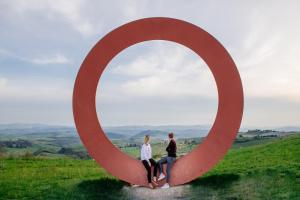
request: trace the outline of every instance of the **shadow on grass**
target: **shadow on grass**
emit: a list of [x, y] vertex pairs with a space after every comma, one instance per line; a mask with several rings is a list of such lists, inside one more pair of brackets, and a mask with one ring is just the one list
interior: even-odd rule
[[123, 186], [127, 183], [114, 179], [108, 178], [102, 178], [104, 179], [89, 180], [83, 181], [79, 183], [76, 189], [77, 190], [76, 192], [82, 194], [80, 195], [86, 198], [84, 199], [124, 199], [124, 198], [122, 190]]
[[228, 187], [229, 186], [234, 182], [240, 179], [240, 177], [238, 174], [234, 174], [230, 173], [231, 174], [220, 174], [212, 175], [204, 177], [199, 178], [194, 181], [191, 182], [191, 185], [194, 186], [202, 186], [211, 187], [215, 189]]

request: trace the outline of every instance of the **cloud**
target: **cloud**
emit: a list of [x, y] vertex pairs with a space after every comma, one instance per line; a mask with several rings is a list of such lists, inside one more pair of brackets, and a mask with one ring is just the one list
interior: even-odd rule
[[[42, 1], [36, 0], [6, 0], [1, 5], [4, 9], [6, 16], [14, 17], [21, 21], [26, 20], [37, 21], [42, 20], [47, 23], [59, 24], [63, 22], [66, 26], [62, 28], [71, 28], [85, 38], [88, 38], [97, 34], [101, 33], [102, 30], [110, 26], [109, 24], [114, 25], [106, 22], [111, 21], [122, 21], [126, 22], [129, 18], [133, 19], [145, 9], [148, 2], [139, 3], [133, 0], [125, 2], [121, 0], [110, 1], [112, 2], [103, 1], [67, 0], [59, 0], [55, 1], [47, 0]], [[32, 26], [36, 26], [34, 23]]]
[[11, 14], [15, 15], [15, 17], [25, 18], [32, 18], [32, 16], [40, 16], [47, 19], [49, 21], [60, 20], [70, 25], [73, 29], [77, 31], [81, 34], [85, 36], [89, 36], [93, 34], [94, 30], [93, 26], [86, 15], [81, 11], [83, 11], [82, 6], [85, 6], [85, 1], [79, 0], [60, 0], [56, 1], [46, 0], [45, 1], [31, 0], [26, 1], [20, 0], [12, 0], [10, 1], [6, 1], [3, 5], [7, 7]]
[[27, 62], [32, 63], [38, 65], [60, 64], [68, 64], [73, 62], [68, 58], [62, 54], [58, 53], [57, 53], [53, 55], [44, 55], [32, 58], [24, 57], [25, 56], [20, 56], [16, 54], [5, 49], [0, 49], [0, 59], [5, 60], [11, 60], [15, 61], [17, 60], [23, 62]]
[[[59, 14], [62, 18], [64, 20], [69, 23], [72, 27], [80, 33], [85, 36], [89, 36], [95, 34], [95, 31], [93, 25], [90, 21], [88, 17], [83, 13], [83, 8], [85, 7], [84, 2], [86, 1], [78, 0], [69, 0], [65, 1], [46, 1], [48, 2], [41, 4], [46, 6], [44, 7], [50, 11], [48, 12], [53, 12]], [[38, 2], [40, 1], [35, 1]]]
[[7, 79], [5, 78], [0, 78], [0, 88], [6, 87], [5, 86], [7, 83]]
[[[300, 60], [294, 51], [300, 47], [296, 44], [300, 42], [297, 32], [300, 33], [300, 29], [293, 29], [291, 26], [281, 19], [274, 19], [269, 17], [267, 11], [265, 17], [256, 14], [249, 24], [249, 30], [241, 44], [243, 44], [235, 49], [232, 55], [235, 56], [235, 62], [236, 62], [241, 74], [244, 86], [245, 94], [247, 97], [258, 98], [265, 98], [270, 99], [277, 98], [289, 102], [300, 102], [300, 83], [297, 78], [300, 73], [299, 64]], [[283, 23], [281, 30], [276, 26], [272, 26], [271, 21], [275, 20], [279, 23]]]
[[53, 56], [43, 56], [31, 59], [30, 58], [30, 62], [31, 62], [38, 65], [55, 64], [66, 64], [71, 63], [71, 60], [70, 60], [63, 55], [59, 54], [57, 54]]
[[132, 49], [144, 49], [148, 45], [149, 50], [145, 53], [131, 60], [125, 64], [118, 65], [111, 70], [111, 75], [122, 76], [126, 76], [129, 78], [120, 83], [120, 92], [128, 96], [140, 96], [174, 98], [201, 96], [207, 98], [216, 98], [217, 95], [216, 86], [213, 76], [208, 67], [200, 57], [186, 47], [174, 43], [163, 41], [157, 42], [146, 42], [136, 46]]

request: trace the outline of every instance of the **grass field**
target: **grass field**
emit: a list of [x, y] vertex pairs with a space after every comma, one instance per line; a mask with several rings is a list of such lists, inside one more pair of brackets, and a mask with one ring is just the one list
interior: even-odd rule
[[[261, 144], [231, 149], [222, 161], [213, 169], [202, 177], [197, 179], [189, 184], [189, 192], [186, 196], [186, 199], [300, 199], [300, 135], [277, 139]], [[108, 174], [92, 160], [79, 160], [67, 158], [31, 158], [30, 156], [21, 158], [0, 158], [0, 199], [130, 199], [130, 196], [122, 190], [125, 183], [116, 179]]]

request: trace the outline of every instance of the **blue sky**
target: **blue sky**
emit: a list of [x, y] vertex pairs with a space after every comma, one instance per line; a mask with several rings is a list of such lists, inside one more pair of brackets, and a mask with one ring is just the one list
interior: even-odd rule
[[[219, 40], [231, 54], [240, 72], [244, 87], [245, 99], [245, 108], [242, 126], [272, 127], [290, 125], [299, 126], [300, 95], [299, 66], [300, 38], [299, 14], [300, 4], [296, 1], [264, 1], [169, 1], [87, 1], [75, 0], [71, 1], [1, 0], [0, 8], [0, 123], [40, 123], [73, 125], [72, 106], [72, 91], [75, 78], [83, 59], [98, 40], [115, 28], [123, 24], [140, 18], [161, 16], [177, 18], [190, 22], [203, 28]], [[103, 126], [114, 125], [209, 124], [213, 123], [217, 107], [217, 93], [214, 80], [206, 64], [189, 49], [174, 43], [162, 41], [154, 41], [139, 44], [129, 48], [113, 59], [101, 78], [97, 95], [97, 111]]]

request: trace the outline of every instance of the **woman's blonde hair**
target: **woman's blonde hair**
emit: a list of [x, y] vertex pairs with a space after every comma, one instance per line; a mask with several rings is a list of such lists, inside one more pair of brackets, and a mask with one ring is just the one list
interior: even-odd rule
[[144, 140], [144, 144], [147, 144], [149, 142], [150, 138], [150, 136], [149, 135], [145, 135]]

